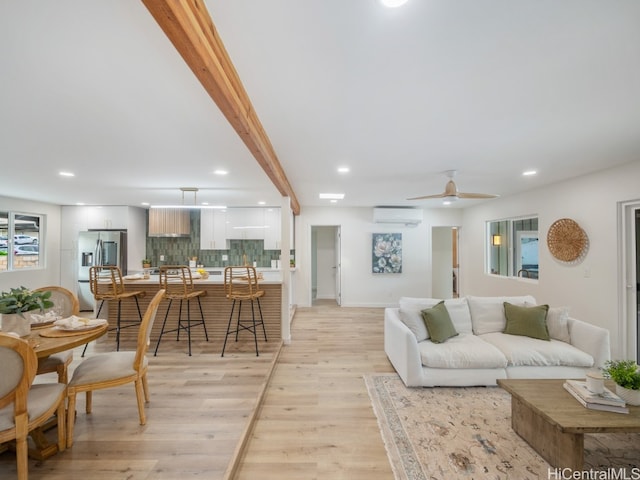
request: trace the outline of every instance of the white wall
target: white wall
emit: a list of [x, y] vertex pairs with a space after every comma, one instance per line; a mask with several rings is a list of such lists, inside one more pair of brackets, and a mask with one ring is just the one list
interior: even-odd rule
[[60, 206], [50, 204], [0, 196], [0, 211], [10, 211], [24, 213], [42, 214], [46, 216], [46, 223], [45, 242], [40, 245], [41, 252], [44, 246], [44, 267], [35, 269], [12, 271], [0, 271], [0, 291], [5, 291], [11, 288], [22, 286], [29, 288], [37, 288], [43, 286], [60, 285], [60, 221], [61, 211]]
[[[295, 277], [295, 303], [299, 306], [311, 306], [311, 226], [341, 226], [341, 247], [342, 271], [341, 281], [342, 306], [366, 306], [379, 307], [397, 304], [401, 296], [427, 296], [431, 294], [431, 230], [433, 226], [449, 226], [460, 225], [462, 216], [460, 210], [433, 209], [425, 211], [423, 222], [416, 227], [407, 227], [403, 225], [373, 224], [373, 208], [303, 207], [301, 213], [296, 220], [296, 265], [300, 268]], [[372, 233], [394, 233], [403, 233], [403, 263], [402, 274], [373, 274], [371, 266]]]
[[[461, 276], [461, 295], [507, 295], [532, 294], [539, 303], [547, 303], [552, 306], [570, 306], [571, 316], [609, 329], [611, 333], [612, 356], [619, 356], [618, 324], [621, 320], [619, 305], [620, 277], [618, 265], [618, 233], [617, 215], [619, 202], [640, 200], [640, 161], [623, 166], [581, 177], [518, 195], [495, 199], [464, 210], [463, 227], [460, 232], [460, 261], [465, 271]], [[508, 279], [484, 274], [485, 245], [484, 236], [486, 221], [535, 213], [539, 219], [540, 251], [540, 278], [538, 282], [522, 279]], [[568, 266], [555, 260], [546, 246], [546, 235], [551, 223], [562, 218], [572, 218], [584, 229], [589, 238], [589, 250], [583, 262], [574, 266]]]

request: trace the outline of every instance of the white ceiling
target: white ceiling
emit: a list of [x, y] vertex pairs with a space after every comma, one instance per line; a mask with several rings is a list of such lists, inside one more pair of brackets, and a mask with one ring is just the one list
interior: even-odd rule
[[[410, 197], [443, 192], [446, 181], [443, 171], [457, 168], [459, 190], [506, 195], [616, 165], [640, 159], [640, 3], [636, 0], [411, 0], [401, 9], [385, 9], [375, 0], [208, 0], [204, 1], [303, 209], [307, 206], [328, 204], [318, 199], [319, 192], [345, 192], [344, 206], [403, 205], [438, 207], [439, 201], [406, 201]], [[182, 203], [180, 187], [198, 187], [197, 202], [251, 207], [261, 200], [278, 205], [280, 196], [141, 2], [129, 0], [0, 0], [0, 194], [59, 204], [99, 204]], [[535, 178], [522, 178], [525, 168], [540, 171]], [[335, 169], [344, 164], [351, 168], [349, 175], [339, 175]], [[223, 178], [211, 173], [218, 167], [230, 172]], [[75, 178], [58, 177], [61, 170], [75, 172]]]

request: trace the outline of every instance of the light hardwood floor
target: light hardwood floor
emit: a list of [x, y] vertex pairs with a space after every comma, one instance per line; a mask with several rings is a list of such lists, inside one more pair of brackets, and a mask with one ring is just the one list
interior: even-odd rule
[[[186, 478], [256, 480], [346, 479], [389, 480], [393, 477], [362, 376], [366, 373], [393, 371], [383, 351], [383, 309], [339, 308], [329, 301], [310, 308], [298, 308], [292, 327], [292, 344], [279, 349], [279, 341], [261, 342], [260, 358], [250, 349], [234, 348], [222, 359], [212, 345], [202, 342], [195, 343], [193, 358], [184, 354], [184, 342], [164, 342], [158, 357], [150, 356], [149, 378], [151, 401], [147, 408], [147, 425], [139, 426], [133, 385], [94, 392], [93, 414], [84, 414], [84, 396], [79, 397], [74, 447], [43, 462], [30, 461], [30, 479], [162, 480]], [[0, 479], [15, 478], [15, 458], [12, 452], [0, 453]], [[113, 337], [91, 347], [90, 351], [101, 351], [113, 348]], [[242, 437], [251, 428], [243, 455], [234, 463]], [[257, 404], [264, 390], [263, 407], [257, 411]], [[276, 360], [269, 386], [263, 389]], [[79, 349], [74, 364], [80, 359]]]

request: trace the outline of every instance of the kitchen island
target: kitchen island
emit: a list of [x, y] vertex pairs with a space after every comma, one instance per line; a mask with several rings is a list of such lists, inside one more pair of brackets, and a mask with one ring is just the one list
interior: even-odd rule
[[[223, 275], [221, 270], [209, 270], [209, 277], [204, 279], [195, 274], [193, 281], [195, 290], [204, 290], [206, 294], [200, 297], [209, 339], [205, 341], [204, 329], [200, 326], [194, 327], [191, 332], [192, 344], [195, 353], [221, 353], [232, 305], [232, 301], [225, 297]], [[281, 342], [281, 301], [282, 281], [279, 271], [263, 271], [263, 279], [259, 281], [260, 288], [266, 292], [260, 301], [268, 342]], [[133, 290], [144, 291], [145, 295], [139, 299], [140, 306], [143, 316], [148, 304], [160, 287], [158, 275], [152, 274], [145, 278], [140, 275], [130, 275], [125, 278], [125, 287], [127, 291]], [[255, 352], [253, 335], [248, 330], [240, 333], [237, 344], [234, 337], [229, 338], [224, 357], [239, 352]], [[167, 299], [160, 304], [152, 331], [150, 352], [154, 351], [169, 304]], [[134, 299], [122, 301], [121, 317], [124, 325], [139, 318]], [[121, 329], [121, 348], [128, 349], [136, 344], [138, 327]], [[100, 317], [109, 319], [109, 325], [117, 325], [117, 302], [110, 301], [103, 308]], [[176, 328], [180, 301], [173, 301], [167, 321], [167, 329]], [[164, 343], [177, 341], [175, 332], [163, 336], [157, 355], [162, 355]], [[191, 300], [191, 320], [200, 320], [200, 315], [197, 300]], [[242, 307], [242, 319], [250, 318], [251, 312], [250, 302], [244, 301]], [[185, 355], [187, 351], [186, 332], [182, 331], [180, 335], [180, 342], [184, 343]], [[260, 328], [257, 331], [259, 344], [265, 341]], [[183, 318], [186, 319], [186, 301], [183, 305]], [[237, 305], [234, 314], [234, 323], [237, 315]], [[110, 336], [115, 339], [115, 332], [110, 332]], [[260, 315], [255, 305], [256, 315]]]

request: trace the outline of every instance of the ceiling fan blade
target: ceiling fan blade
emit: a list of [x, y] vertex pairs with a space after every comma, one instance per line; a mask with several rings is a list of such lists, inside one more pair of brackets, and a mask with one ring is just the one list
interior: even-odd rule
[[470, 199], [478, 199], [495, 198], [499, 196], [497, 195], [492, 194], [472, 193], [466, 193], [458, 192], [457, 196], [460, 198], [465, 199], [463, 198]]
[[440, 194], [432, 195], [409, 198], [406, 200], [418, 200], [427, 199], [442, 198], [446, 196], [445, 192]]

